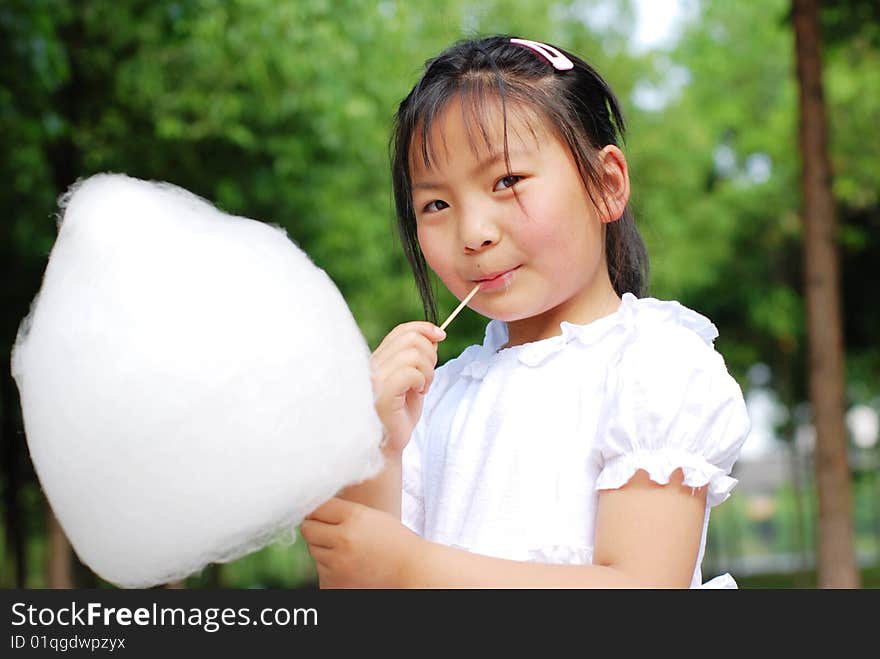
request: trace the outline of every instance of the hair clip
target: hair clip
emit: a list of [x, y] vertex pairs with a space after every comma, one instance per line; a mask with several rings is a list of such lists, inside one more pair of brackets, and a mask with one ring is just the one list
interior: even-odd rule
[[558, 70], [571, 70], [574, 66], [572, 61], [557, 49], [546, 44], [530, 40], [517, 38], [511, 38], [510, 42], [528, 47], [544, 57], [550, 62], [552, 66]]

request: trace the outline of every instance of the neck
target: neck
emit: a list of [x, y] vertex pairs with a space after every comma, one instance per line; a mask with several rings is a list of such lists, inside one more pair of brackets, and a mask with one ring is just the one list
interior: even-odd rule
[[603, 283], [588, 292], [567, 301], [557, 307], [532, 317], [508, 322], [508, 343], [503, 347], [510, 347], [554, 337], [561, 334], [561, 323], [587, 324], [615, 312], [621, 304], [621, 299], [614, 290], [609, 280], [605, 279]]

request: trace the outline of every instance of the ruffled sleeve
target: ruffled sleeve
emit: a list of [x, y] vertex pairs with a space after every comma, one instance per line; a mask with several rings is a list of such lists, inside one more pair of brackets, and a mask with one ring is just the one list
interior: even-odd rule
[[[723, 502], [737, 483], [730, 473], [749, 431], [750, 423], [740, 387], [729, 374], [722, 357], [713, 347], [714, 332], [700, 332], [687, 323], [648, 323], [632, 329], [630, 339], [622, 349], [617, 364], [612, 366], [607, 383], [610, 401], [599, 427], [598, 443], [600, 468], [596, 489], [615, 489], [625, 485], [639, 469], [645, 470], [653, 481], [666, 485], [675, 470], [682, 468], [685, 484], [694, 487], [708, 486], [707, 505], [711, 507]], [[690, 311], [680, 307], [680, 314]]]

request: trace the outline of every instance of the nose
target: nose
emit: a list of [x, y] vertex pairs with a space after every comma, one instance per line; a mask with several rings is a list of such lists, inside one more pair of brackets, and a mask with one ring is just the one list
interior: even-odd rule
[[489, 239], [485, 239], [484, 241], [477, 246], [465, 245], [465, 252], [477, 252], [490, 246], [493, 244], [493, 241]]
[[494, 221], [487, 210], [476, 209], [463, 216], [460, 227], [461, 242], [464, 248], [465, 253], [478, 253], [498, 243], [500, 239], [500, 228], [498, 223]]

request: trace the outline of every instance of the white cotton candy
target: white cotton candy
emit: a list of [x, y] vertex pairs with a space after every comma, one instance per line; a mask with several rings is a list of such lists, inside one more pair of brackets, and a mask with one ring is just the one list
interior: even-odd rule
[[74, 186], [62, 202], [60, 226], [41, 289], [19, 331], [12, 358], [12, 372], [19, 388], [28, 447], [44, 492], [80, 559], [104, 579], [122, 587], [145, 587], [183, 578], [211, 563], [229, 561], [256, 550], [299, 524], [304, 516], [343, 487], [374, 475], [381, 465], [381, 426], [374, 409], [369, 370], [369, 349], [345, 301], [329, 277], [277, 227], [224, 213], [187, 191], [166, 183], [147, 182], [121, 175], [97, 175]]

